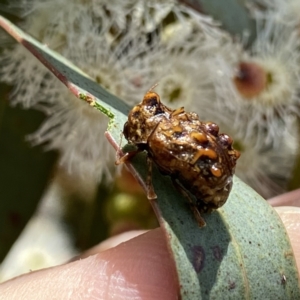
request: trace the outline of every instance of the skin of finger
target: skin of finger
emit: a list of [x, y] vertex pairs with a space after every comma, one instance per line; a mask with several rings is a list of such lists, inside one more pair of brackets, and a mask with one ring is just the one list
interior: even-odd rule
[[107, 250], [113, 247], [115, 247], [121, 243], [136, 237], [148, 231], [145, 230], [134, 230], [126, 232], [125, 232], [109, 238], [106, 240], [91, 248], [80, 255], [80, 258], [84, 258], [97, 253]]
[[157, 229], [148, 232], [108, 250], [81, 260], [75, 261], [71, 263], [27, 274], [8, 281], [0, 285], [0, 299], [21, 299], [25, 300], [44, 299], [120, 299], [124, 300], [135, 299], [177, 299], [179, 292], [174, 265], [170, 257], [161, 229]]
[[293, 206], [300, 207], [300, 189], [298, 189], [293, 191], [277, 196], [272, 198], [268, 200], [268, 203], [274, 207], [281, 206]]
[[299, 275], [300, 277], [300, 208], [298, 207], [290, 207], [286, 206], [288, 207], [277, 207], [275, 208], [287, 230], [294, 253], [298, 269]]

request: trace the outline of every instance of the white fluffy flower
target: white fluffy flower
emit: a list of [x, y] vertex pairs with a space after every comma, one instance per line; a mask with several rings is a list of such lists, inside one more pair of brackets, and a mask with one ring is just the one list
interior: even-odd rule
[[248, 0], [247, 4], [250, 10], [257, 20], [267, 20], [271, 18], [276, 21], [276, 23], [284, 24], [288, 26], [299, 26], [300, 22], [300, 2], [297, 0]]
[[153, 76], [159, 84], [156, 88], [157, 93], [159, 94], [163, 102], [168, 106], [174, 109], [183, 106], [188, 111], [195, 111], [201, 116], [205, 116], [205, 111], [210, 108], [209, 102], [213, 100], [215, 96], [212, 83], [207, 76], [209, 66], [202, 57], [189, 52], [185, 53], [182, 52], [168, 58], [163, 55], [158, 59], [157, 64], [153, 67], [154, 72]]
[[[230, 110], [235, 124], [240, 123], [247, 123], [248, 128], [246, 132], [247, 137], [255, 135], [259, 138], [264, 138], [266, 143], [277, 141], [277, 137], [282, 135], [282, 130], [284, 130], [292, 115], [300, 115], [299, 106], [300, 102], [299, 93], [300, 67], [300, 54], [299, 49], [300, 43], [297, 30], [281, 25], [276, 24], [273, 20], [269, 20], [267, 24], [259, 31], [257, 39], [248, 53], [242, 52], [238, 55], [230, 60], [221, 56], [219, 56], [211, 62], [215, 67], [213, 74], [217, 96], [218, 105]], [[259, 135], [261, 132], [263, 136]]]
[[[24, 13], [28, 15], [24, 23], [24, 28], [39, 40], [69, 59], [101, 85], [131, 105], [140, 102], [146, 91], [155, 83], [159, 83], [156, 90], [165, 104], [174, 108], [183, 106], [189, 111], [196, 111], [201, 118], [223, 124], [238, 142], [244, 152], [238, 163], [237, 174], [266, 197], [273, 195], [273, 175], [277, 172], [284, 180], [288, 177], [293, 161], [295, 143], [287, 147], [287, 129], [291, 121], [291, 113], [298, 113], [298, 94], [299, 66], [298, 42], [295, 31], [281, 25], [273, 27], [270, 20], [259, 34], [258, 39], [249, 53], [244, 52], [241, 44], [232, 42], [229, 36], [219, 30], [211, 20], [175, 2], [129, 0], [122, 2], [117, 1], [95, 0], [88, 3], [77, 0], [69, 0], [67, 5], [63, 0], [30, 0], [31, 7]], [[59, 149], [61, 153], [61, 162], [68, 170], [84, 174], [88, 173], [99, 179], [103, 173], [110, 177], [110, 165], [114, 160], [114, 154], [103, 135], [108, 123], [107, 118], [77, 99], [37, 60], [20, 45], [16, 45], [1, 56], [2, 66], [0, 70], [4, 81], [14, 85], [12, 100], [14, 104], [21, 103], [26, 107], [34, 107], [44, 111], [48, 117], [44, 123], [30, 138], [35, 144], [44, 143], [50, 149]], [[236, 75], [246, 75], [249, 80], [240, 80], [240, 87], [234, 79], [242, 79]], [[281, 155], [290, 158], [285, 168], [279, 162], [285, 162]], [[279, 154], [279, 147], [283, 142], [285, 146]], [[245, 62], [243, 71], [241, 62]]]
[[[146, 91], [156, 82], [161, 82], [159, 88], [163, 98], [177, 106], [198, 107], [200, 98], [206, 99], [206, 66], [201, 63], [205, 58], [204, 53], [217, 51], [219, 43], [218, 38], [223, 39], [225, 35], [217, 29], [209, 17], [201, 15], [173, 0], [165, 1], [148, 1], [134, 0], [120, 1], [94, 0], [90, 2], [78, 0], [69, 0], [67, 4], [64, 0], [29, 0], [19, 4], [22, 15], [26, 17], [22, 25], [25, 30], [47, 46], [63, 55], [111, 92], [132, 105], [140, 102]], [[20, 103], [25, 107], [34, 107], [44, 111], [49, 116], [40, 129], [30, 137], [34, 143], [46, 143], [48, 148], [61, 150], [61, 162], [70, 170], [93, 173], [100, 178], [102, 173], [109, 174], [108, 162], [114, 162], [113, 154], [103, 137], [103, 133], [107, 125], [107, 119], [98, 112], [93, 110], [70, 94], [62, 84], [37, 60], [19, 44], [5, 51], [1, 56], [1, 80], [13, 85], [12, 104]], [[18, 7], [18, 2], [12, 2], [11, 6]], [[205, 96], [201, 97], [203, 85]], [[199, 61], [199, 65], [195, 64], [195, 59]], [[176, 99], [179, 91], [180, 98]], [[182, 29], [186, 34], [182, 36]]]

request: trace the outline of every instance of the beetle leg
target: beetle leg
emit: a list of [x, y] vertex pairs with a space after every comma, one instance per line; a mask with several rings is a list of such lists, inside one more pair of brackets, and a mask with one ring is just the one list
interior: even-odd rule
[[132, 151], [126, 153], [123, 155], [120, 154], [120, 152], [117, 152], [117, 156], [116, 158], [115, 165], [117, 165], [127, 162], [129, 160], [141, 151], [140, 149]]
[[153, 200], [157, 198], [157, 194], [156, 196], [152, 182], [152, 159], [148, 156], [147, 155], [147, 160], [148, 172], [146, 180], [147, 192], [147, 197], [149, 200]]
[[172, 111], [171, 116], [172, 117], [176, 116], [182, 113], [184, 113], [184, 107], [179, 107], [181, 108], [178, 108]]
[[172, 177], [172, 180], [173, 184], [178, 191], [183, 195], [188, 202], [189, 206], [192, 211], [197, 222], [199, 226], [199, 227], [203, 227], [207, 224], [201, 215], [199, 210], [198, 210], [196, 205], [184, 188], [174, 179]]
[[128, 152], [124, 154], [123, 153], [121, 149], [122, 139], [124, 134], [121, 131], [120, 138], [119, 149], [116, 154], [116, 158], [115, 165], [123, 164], [124, 163], [131, 159], [133, 157], [140, 152], [144, 150], [139, 149]]

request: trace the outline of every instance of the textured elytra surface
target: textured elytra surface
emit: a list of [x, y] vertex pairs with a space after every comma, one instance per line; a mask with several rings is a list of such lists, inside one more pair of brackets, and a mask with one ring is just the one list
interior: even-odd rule
[[210, 122], [202, 122], [197, 114], [193, 112], [186, 112], [183, 107], [173, 110], [163, 104], [158, 94], [150, 90], [145, 95], [142, 101], [130, 111], [127, 122], [125, 123], [123, 132], [125, 137], [131, 144], [135, 144], [139, 151], [147, 150], [148, 158], [155, 163], [160, 171], [164, 174], [170, 175], [175, 185], [179, 183], [195, 197], [194, 201], [184, 192], [189, 201], [200, 226], [205, 225], [200, 218], [198, 213], [209, 212], [220, 207], [226, 202], [232, 186], [232, 180], [235, 168], [236, 162], [240, 155], [232, 146], [233, 140], [227, 135], [223, 133], [219, 134], [219, 128], [217, 124]]
[[[174, 258], [177, 270], [182, 299], [300, 299], [300, 292], [298, 274], [290, 244], [284, 228], [279, 218], [272, 208], [258, 195], [238, 179], [234, 178], [233, 188], [228, 200], [224, 206], [213, 213], [204, 215], [207, 226], [200, 229], [181, 195], [174, 188], [169, 178], [163, 176], [155, 169], [154, 176], [154, 186], [158, 199], [153, 204], [161, 225], [165, 232], [171, 254]], [[68, 62], [31, 38], [3, 18], [0, 18], [0, 25], [16, 39], [25, 46], [36, 56], [76, 95], [101, 111], [110, 117], [109, 136], [111, 142], [117, 149], [121, 131], [129, 110], [123, 102], [100, 87], [85, 76]], [[142, 184], [147, 171], [145, 160], [145, 155], [141, 154], [133, 159], [131, 168], [135, 175], [139, 176]]]

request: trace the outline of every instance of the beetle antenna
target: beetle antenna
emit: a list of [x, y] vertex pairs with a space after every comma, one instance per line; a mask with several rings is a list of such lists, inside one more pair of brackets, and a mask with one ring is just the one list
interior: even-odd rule
[[153, 91], [153, 89], [157, 86], [158, 86], [159, 83], [158, 82], [154, 84], [148, 91], [148, 93]]

